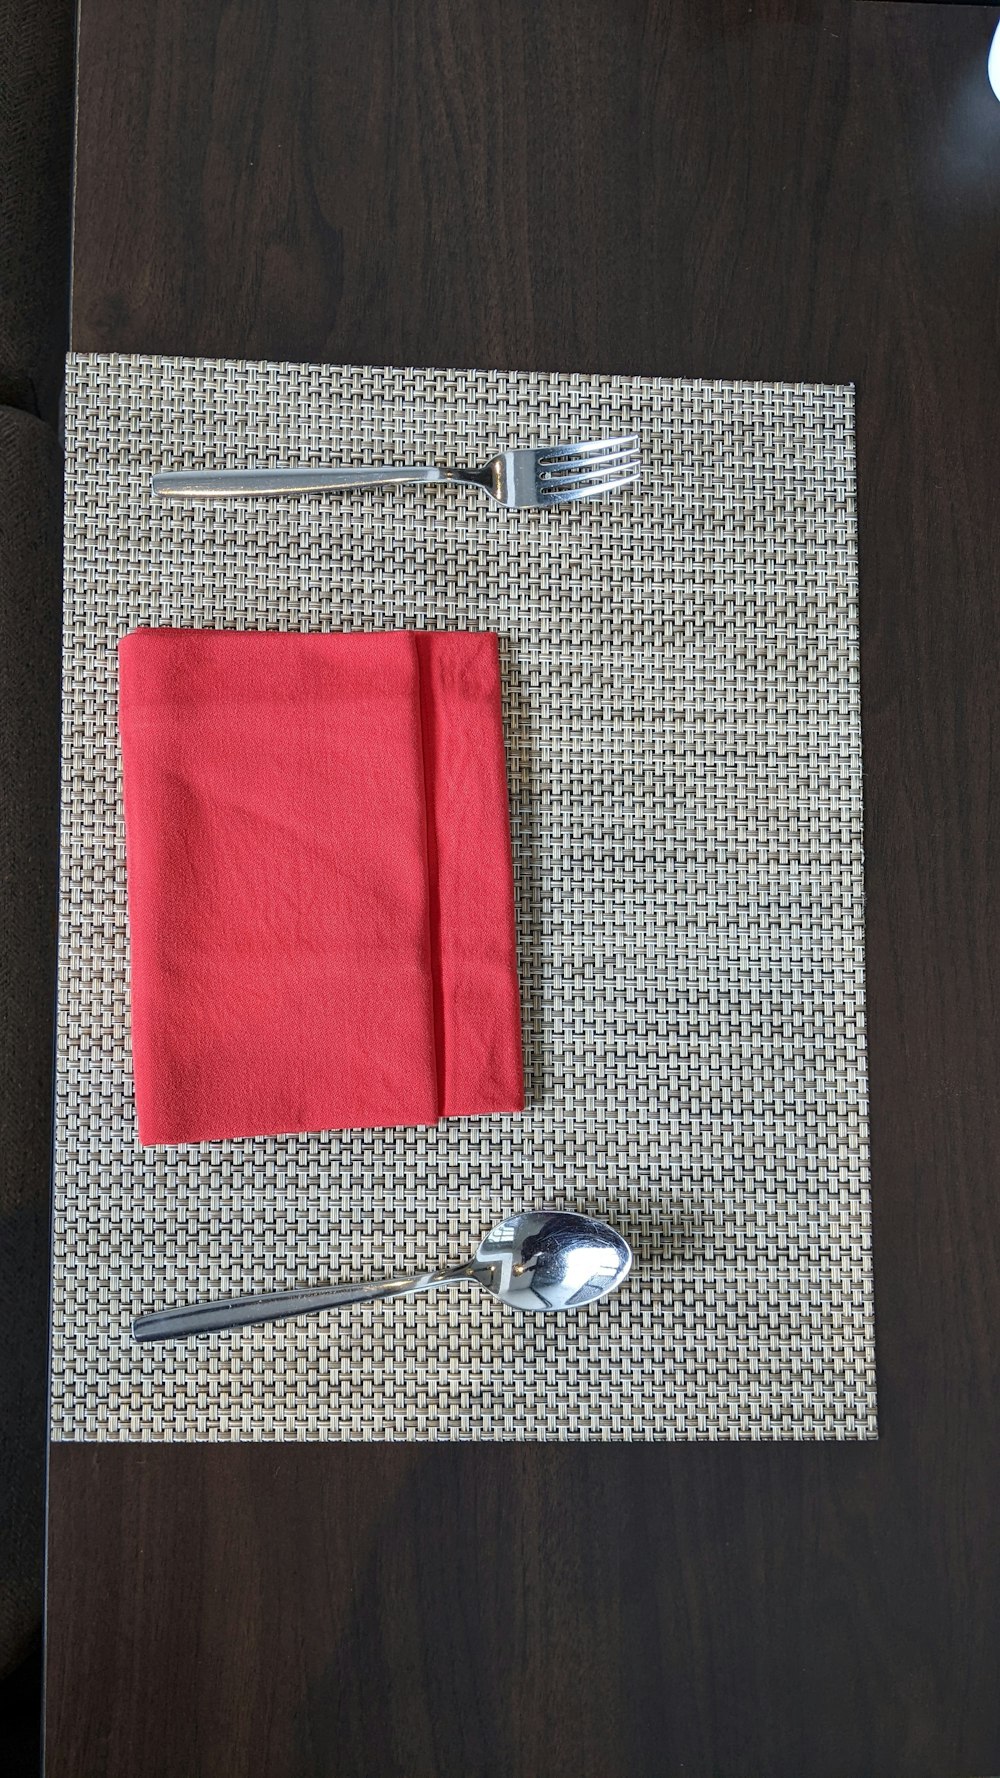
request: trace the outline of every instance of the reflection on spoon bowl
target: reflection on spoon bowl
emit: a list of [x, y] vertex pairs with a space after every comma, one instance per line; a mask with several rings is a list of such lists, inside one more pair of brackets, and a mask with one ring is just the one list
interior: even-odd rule
[[558, 1210], [522, 1213], [499, 1224], [480, 1244], [472, 1270], [481, 1283], [513, 1308], [546, 1312], [578, 1308], [597, 1301], [617, 1288], [628, 1274], [633, 1256], [627, 1241], [608, 1224], [586, 1216]]

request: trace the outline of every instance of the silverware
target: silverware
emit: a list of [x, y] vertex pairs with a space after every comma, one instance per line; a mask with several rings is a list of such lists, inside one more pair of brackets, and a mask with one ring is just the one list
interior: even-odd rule
[[595, 1302], [616, 1289], [628, 1275], [633, 1255], [626, 1240], [605, 1222], [574, 1213], [554, 1210], [517, 1214], [498, 1225], [482, 1241], [473, 1260], [461, 1266], [406, 1279], [292, 1290], [224, 1299], [142, 1315], [133, 1321], [133, 1337], [140, 1342], [207, 1333], [223, 1329], [275, 1321], [311, 1312], [385, 1298], [405, 1296], [472, 1279], [510, 1307], [546, 1312], [574, 1309]]
[[544, 507], [620, 492], [640, 480], [639, 438], [634, 434], [623, 437], [502, 452], [478, 469], [426, 467], [306, 468], [170, 471], [155, 474], [152, 479], [153, 493], [163, 498], [209, 500], [235, 496], [286, 496], [327, 490], [386, 486], [413, 483], [457, 483], [481, 487], [496, 501], [507, 508]]

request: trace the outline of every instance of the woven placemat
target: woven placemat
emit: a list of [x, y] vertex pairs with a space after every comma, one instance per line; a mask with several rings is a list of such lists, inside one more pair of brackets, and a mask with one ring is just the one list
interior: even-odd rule
[[[64, 751], [51, 1422], [56, 1440], [867, 1438], [875, 1435], [863, 982], [863, 882], [852, 390], [846, 388], [77, 356], [68, 365]], [[523, 1116], [143, 1152], [136, 1142], [130, 1071], [125, 863], [116, 721], [116, 639], [142, 624], [291, 629], [482, 626], [501, 636], [529, 1108]], [[218, 1294], [427, 1267], [467, 1256], [490, 1225], [523, 1204], [569, 1205], [611, 1219], [635, 1246], [633, 1277], [615, 1299], [573, 1317], [518, 1317], [470, 1288], [201, 1340], [139, 1349], [128, 1332], [135, 1311]], [[476, 493], [450, 487], [205, 506], [154, 503], [149, 478], [156, 467], [391, 461], [479, 462], [495, 448], [635, 429], [641, 434], [646, 479], [637, 497], [510, 516]]]

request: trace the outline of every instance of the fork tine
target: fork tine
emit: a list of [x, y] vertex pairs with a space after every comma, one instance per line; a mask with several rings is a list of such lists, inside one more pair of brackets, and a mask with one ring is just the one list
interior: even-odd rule
[[638, 435], [633, 433], [619, 437], [583, 441], [576, 443], [542, 446], [537, 453], [539, 467], [570, 458], [595, 456], [610, 452], [617, 453], [627, 450], [637, 450], [639, 445]]
[[544, 487], [559, 487], [567, 482], [590, 482], [596, 478], [602, 480], [609, 475], [628, 475], [632, 469], [641, 469], [642, 465], [637, 452], [631, 452], [620, 457], [603, 457], [597, 462], [571, 462], [557, 469], [538, 469], [537, 482]]
[[637, 470], [625, 474], [615, 475], [603, 480], [588, 479], [571, 486], [561, 484], [539, 486], [539, 504], [546, 506], [593, 498], [600, 495], [616, 492], [638, 484], [642, 476]]
[[624, 455], [639, 455], [639, 444], [637, 439], [626, 439], [619, 441], [606, 441], [599, 450], [588, 450], [581, 446], [567, 446], [557, 453], [553, 451], [537, 452], [537, 459], [543, 467], [559, 467], [568, 461], [578, 461], [597, 466], [607, 458], [612, 458]]
[[536, 475], [540, 484], [553, 485], [577, 479], [586, 479], [640, 469], [640, 458], [637, 451], [599, 458], [574, 459], [546, 468], [539, 468]]

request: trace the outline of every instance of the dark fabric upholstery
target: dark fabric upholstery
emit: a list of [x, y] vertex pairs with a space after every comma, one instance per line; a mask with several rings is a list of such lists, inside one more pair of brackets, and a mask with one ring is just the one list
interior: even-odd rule
[[0, 1673], [12, 1666], [27, 1648], [41, 1618], [48, 1301], [51, 1102], [57, 883], [62, 461], [53, 429], [29, 414], [0, 407], [0, 1326], [4, 1327], [0, 1383]]
[[0, 401], [32, 409], [56, 421], [68, 327], [73, 110], [73, 44], [74, 10], [72, 0], [0, 0]]

